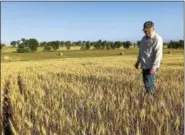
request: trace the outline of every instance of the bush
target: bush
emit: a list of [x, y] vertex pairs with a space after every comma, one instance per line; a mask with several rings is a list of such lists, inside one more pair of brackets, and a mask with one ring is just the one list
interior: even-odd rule
[[86, 49], [89, 50], [90, 48], [90, 43], [87, 43], [86, 45]]
[[26, 52], [25, 48], [17, 48], [17, 52], [20, 53], [25, 53]]
[[67, 44], [66, 46], [67, 50], [70, 50], [71, 46], [72, 45]]
[[120, 55], [124, 55], [124, 52], [120, 52]]
[[45, 45], [44, 47], [44, 51], [51, 51], [51, 46]]

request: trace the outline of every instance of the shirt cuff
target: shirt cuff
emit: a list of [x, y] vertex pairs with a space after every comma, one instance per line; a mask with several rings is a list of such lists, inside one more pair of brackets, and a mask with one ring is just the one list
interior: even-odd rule
[[153, 66], [152, 68], [155, 70], [160, 67], [156, 66]]

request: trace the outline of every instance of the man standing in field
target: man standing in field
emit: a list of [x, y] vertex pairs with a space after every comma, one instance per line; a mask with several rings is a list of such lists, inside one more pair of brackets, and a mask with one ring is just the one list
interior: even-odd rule
[[145, 88], [145, 92], [150, 93], [153, 95], [155, 92], [155, 78], [157, 74], [159, 69], [163, 51], [163, 40], [155, 31], [154, 27], [154, 23], [152, 21], [148, 21], [144, 23], [143, 30], [145, 34], [145, 35], [142, 39], [139, 48], [139, 52], [137, 61], [135, 64], [135, 68], [137, 69], [139, 68], [139, 64], [141, 64], [141, 67], [143, 76], [143, 80]]

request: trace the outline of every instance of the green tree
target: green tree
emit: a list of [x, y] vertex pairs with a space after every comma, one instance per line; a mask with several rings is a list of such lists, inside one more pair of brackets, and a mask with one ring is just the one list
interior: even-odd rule
[[120, 48], [121, 46], [121, 42], [119, 41], [117, 41], [113, 44], [115, 44], [115, 48]]
[[141, 41], [137, 41], [137, 43], [138, 49], [141, 43]]
[[103, 50], [106, 49], [106, 41], [103, 41], [99, 44], [101, 44], [101, 48], [99, 49]]
[[65, 42], [64, 41], [60, 41], [60, 45], [62, 48], [65, 44]]
[[22, 39], [17, 41], [18, 45], [17, 50], [18, 53], [22, 53], [29, 52], [30, 48], [29, 50], [29, 43], [28, 42], [30, 41], [26, 40], [25, 41], [22, 37]]
[[81, 40], [80, 42], [79, 40], [77, 43], [76, 41], [76, 46], [81, 46], [82, 44]]
[[47, 45], [47, 42], [43, 41], [45, 42], [41, 42], [39, 45], [42, 47], [46, 47], [44, 46]]
[[19, 45], [21, 41], [19, 40], [17, 40], [17, 45]]
[[93, 49], [95, 49], [96, 42], [91, 42], [90, 45], [95, 48]]
[[101, 49], [101, 47], [102, 41], [100, 40], [98, 40], [94, 46], [94, 49]]
[[116, 45], [115, 42], [110, 42], [111, 47], [112, 49], [116, 49]]
[[179, 40], [179, 46], [180, 48], [184, 48], [184, 40]]
[[29, 47], [30, 51], [34, 51], [33, 52], [37, 51], [39, 44], [39, 43], [36, 39], [32, 38], [33, 39], [29, 39], [27, 42], [28, 45], [29, 43]]
[[106, 43], [106, 50], [112, 49], [111, 48], [111, 42], [109, 41], [107, 42]]
[[24, 42], [27, 40], [24, 38], [22, 38], [21, 41]]
[[129, 41], [126, 41], [125, 44], [125, 48], [128, 48], [126, 49], [131, 48], [129, 47], [133, 44]]
[[65, 44], [66, 48], [69, 50], [71, 47], [71, 42], [70, 41], [66, 41]]
[[60, 43], [59, 41], [53, 41], [52, 40], [51, 45], [53, 49], [54, 51], [55, 49], [55, 51], [59, 49]]
[[77, 44], [77, 42], [72, 42], [72, 46], [76, 46]]
[[9, 44], [13, 47], [16, 47], [17, 42], [15, 41], [13, 41]]
[[18, 45], [17, 52], [21, 53], [28, 52], [33, 52], [37, 51], [39, 44], [39, 42], [35, 39], [34, 38], [27, 40], [23, 38], [22, 37], [21, 41], [17, 41], [18, 43]]
[[175, 41], [171, 40], [168, 45], [168, 48], [176, 48], [177, 50], [177, 47]]
[[49, 42], [48, 41], [44, 47], [44, 50], [42, 51], [51, 51], [52, 49], [52, 45], [53, 47], [52, 41]]
[[86, 41], [82, 41], [80, 50], [86, 50], [87, 49], [86, 46]]
[[86, 49], [89, 50], [91, 46], [90, 47], [90, 42], [88, 40], [86, 43]]
[[26, 47], [23, 43], [19, 43], [17, 48], [17, 52], [20, 53], [24, 53], [28, 50], [26, 50]]

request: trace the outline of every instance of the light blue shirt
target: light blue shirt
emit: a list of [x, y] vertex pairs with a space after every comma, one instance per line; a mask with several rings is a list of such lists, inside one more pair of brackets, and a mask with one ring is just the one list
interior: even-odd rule
[[160, 67], [161, 59], [162, 59], [163, 49], [163, 40], [161, 36], [159, 36], [156, 32], [152, 38], [148, 38], [145, 36], [142, 38], [141, 43], [139, 46], [139, 52], [137, 62], [139, 64], [141, 64], [141, 69], [148, 69], [152, 68], [156, 69]]

